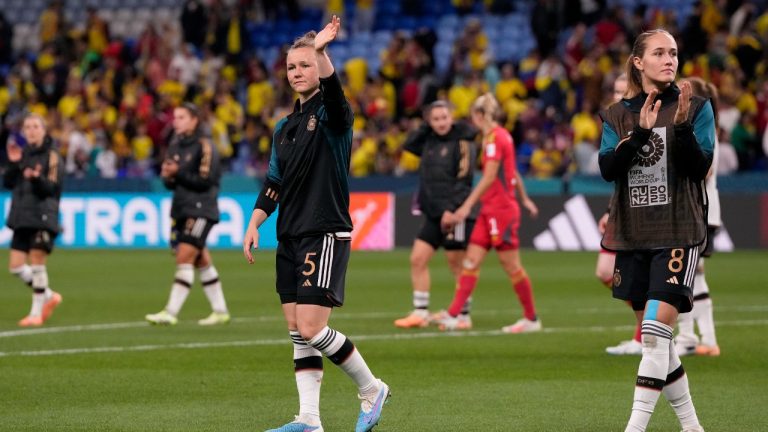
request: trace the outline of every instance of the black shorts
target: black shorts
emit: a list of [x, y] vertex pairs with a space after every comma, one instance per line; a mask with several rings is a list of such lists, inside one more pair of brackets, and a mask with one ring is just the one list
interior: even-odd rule
[[177, 248], [179, 243], [184, 243], [189, 244], [201, 250], [206, 247], [206, 241], [211, 229], [216, 223], [205, 218], [195, 218], [191, 217], [187, 218], [172, 219], [170, 244], [173, 249]]
[[446, 232], [442, 231], [439, 218], [424, 218], [419, 232], [417, 238], [426, 242], [436, 249], [443, 245], [445, 250], [465, 250], [468, 244], [470, 235], [474, 226], [475, 221], [472, 219], [467, 219], [463, 222], [455, 226], [453, 230]]
[[284, 240], [279, 242], [276, 255], [276, 289], [282, 303], [312, 304], [328, 307], [338, 307], [344, 305], [345, 277], [351, 249], [351, 233], [329, 233], [322, 236], [318, 236]]
[[711, 257], [714, 251], [714, 240], [716, 235], [719, 230], [718, 226], [708, 226], [707, 237], [704, 249], [701, 253], [701, 257]]
[[633, 302], [633, 308], [637, 310], [649, 300], [657, 300], [671, 304], [677, 308], [679, 313], [691, 312], [693, 301], [692, 288], [699, 255], [699, 246], [688, 248], [682, 248], [617, 252], [613, 281], [613, 297]]
[[52, 254], [57, 233], [49, 230], [33, 228], [18, 228], [13, 231], [13, 235], [10, 247], [13, 250], [21, 251], [27, 253], [32, 249], [43, 250], [48, 254]]

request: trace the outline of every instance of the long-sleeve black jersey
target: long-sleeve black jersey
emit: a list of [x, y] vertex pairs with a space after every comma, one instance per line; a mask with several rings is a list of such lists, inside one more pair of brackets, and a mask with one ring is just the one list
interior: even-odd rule
[[345, 98], [340, 81], [335, 73], [328, 77], [320, 79], [320, 91], [302, 105], [297, 100], [293, 113], [279, 121], [275, 130], [267, 180], [280, 186], [277, 232], [278, 240], [303, 237], [332, 232], [347, 232], [352, 230], [352, 223], [349, 211], [349, 195], [348, 174], [350, 162], [353, 116], [351, 108]]
[[[12, 229], [23, 228], [45, 229], [55, 232], [59, 232], [59, 205], [64, 168], [62, 162], [61, 157], [53, 147], [51, 138], [46, 136], [42, 145], [38, 147], [28, 146], [24, 148], [21, 160], [17, 163], [10, 163], [6, 171], [3, 180], [4, 187], [12, 190], [12, 204], [7, 220], [8, 227]], [[40, 170], [40, 177], [25, 179], [22, 172], [27, 168], [35, 169], [39, 164]]]
[[440, 136], [434, 133], [430, 127], [426, 124], [409, 136], [404, 145], [404, 149], [421, 157], [419, 170], [420, 180], [418, 195], [418, 202], [421, 210], [428, 218], [440, 218], [444, 211], [455, 211], [472, 192], [474, 169], [477, 152], [474, 139], [478, 131], [463, 122], [457, 122], [446, 135]]
[[168, 149], [166, 157], [175, 161], [179, 164], [178, 172], [174, 177], [164, 180], [165, 187], [173, 191], [173, 197], [171, 211], [171, 217], [175, 219], [202, 217], [217, 223], [220, 215], [217, 201], [221, 174], [219, 156], [210, 140], [201, 137], [196, 134], [186, 136], [176, 136]]

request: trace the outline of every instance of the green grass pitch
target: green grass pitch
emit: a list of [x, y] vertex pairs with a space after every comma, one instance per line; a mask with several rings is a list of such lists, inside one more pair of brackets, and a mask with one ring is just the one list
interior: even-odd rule
[[[167, 298], [175, 264], [168, 251], [98, 251], [56, 250], [49, 264], [50, 284], [64, 295], [64, 301], [42, 331], [19, 329], [15, 324], [29, 309], [30, 291], [6, 272], [0, 275], [0, 431], [258, 431], [281, 425], [297, 414], [298, 402], [291, 363], [292, 350], [274, 290], [274, 253], [260, 252], [250, 267], [237, 251], [213, 251], [234, 321], [225, 327], [201, 328], [194, 322], [210, 311], [197, 282], [175, 328], [153, 328], [142, 322], [144, 314], [161, 310]], [[603, 349], [632, 336], [632, 314], [622, 302], [613, 300], [593, 275], [596, 253], [523, 253], [523, 261], [532, 280], [544, 333], [502, 336], [497, 330], [521, 316], [519, 305], [493, 254], [486, 262], [473, 300], [474, 331], [447, 336], [433, 328], [409, 331], [395, 329], [391, 322], [409, 311], [411, 300], [407, 250], [384, 253], [353, 252], [347, 279], [347, 304], [332, 315], [331, 326], [351, 337], [374, 372], [391, 385], [393, 394], [377, 431], [622, 431], [629, 414], [639, 357], [610, 357]], [[767, 251], [718, 254], [706, 262], [722, 355], [718, 358], [683, 358], [699, 417], [707, 431], [768, 431], [768, 300]], [[325, 431], [353, 430], [359, 406], [354, 384], [327, 360], [320, 407]], [[432, 264], [433, 287], [432, 309], [446, 308], [454, 289], [441, 253]], [[679, 431], [674, 414], [662, 396], [648, 431]], [[2, 250], [0, 262], [7, 263], [8, 251]]]

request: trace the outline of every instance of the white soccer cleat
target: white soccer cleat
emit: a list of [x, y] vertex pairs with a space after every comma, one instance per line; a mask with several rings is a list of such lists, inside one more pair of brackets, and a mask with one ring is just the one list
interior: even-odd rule
[[514, 324], [502, 327], [502, 332], [510, 334], [515, 334], [536, 332], [541, 331], [542, 327], [541, 320], [537, 319], [535, 321], [529, 320], [526, 318], [522, 318]]
[[471, 318], [467, 317], [465, 318], [461, 316], [454, 317], [444, 310], [432, 315], [431, 321], [438, 325], [438, 328], [442, 331], [469, 330], [472, 326]]
[[176, 317], [165, 310], [163, 310], [155, 314], [149, 314], [144, 317], [150, 324], [157, 325], [173, 325], [177, 324], [178, 320]]
[[693, 355], [696, 353], [696, 344], [692, 345], [682, 344], [676, 342], [674, 347], [679, 357], [681, 357]]
[[227, 324], [230, 322], [231, 318], [229, 313], [212, 312], [208, 317], [198, 320], [198, 324], [202, 326], [210, 326]]
[[699, 426], [698, 427], [687, 429], [686, 429], [680, 432], [705, 432], [703, 428], [704, 427]]
[[642, 355], [642, 343], [633, 339], [620, 342], [618, 345], [605, 348], [606, 353], [613, 355]]
[[472, 320], [470, 315], [468, 314], [460, 314], [457, 318], [459, 322], [459, 329], [465, 330], [469, 330], [472, 329]]

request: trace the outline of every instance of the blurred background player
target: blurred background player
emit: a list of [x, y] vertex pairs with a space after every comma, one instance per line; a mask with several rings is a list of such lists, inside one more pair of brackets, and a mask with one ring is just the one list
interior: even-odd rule
[[538, 213], [538, 209], [528, 196], [523, 183], [516, 168], [513, 142], [509, 132], [498, 124], [497, 117], [500, 113], [500, 107], [494, 96], [488, 93], [478, 97], [471, 107], [471, 117], [473, 124], [483, 133], [482, 162], [483, 176], [461, 206], [447, 218], [449, 226], [466, 220], [475, 204], [480, 200], [481, 206], [477, 221], [473, 229], [455, 296], [449, 308], [438, 320], [442, 330], [453, 330], [459, 328], [458, 315], [477, 284], [480, 265], [491, 248], [495, 248], [501, 265], [510, 279], [524, 311], [524, 317], [513, 324], [502, 328], [505, 333], [524, 333], [542, 330], [541, 322], [536, 314], [531, 282], [522, 265], [520, 257], [518, 231], [521, 215], [515, 192], [516, 188], [523, 204], [534, 218]]
[[604, 114], [603, 130], [599, 161], [602, 177], [616, 184], [611, 201], [609, 219], [602, 242], [604, 248], [617, 251], [613, 287], [613, 297], [631, 301], [638, 320], [642, 320], [642, 358], [638, 369], [631, 416], [625, 431], [645, 431], [659, 396], [662, 391], [678, 417], [684, 432], [702, 431], [689, 391], [688, 380], [672, 341], [672, 333], [678, 314], [691, 311], [693, 278], [701, 244], [705, 241], [707, 228], [705, 198], [701, 185], [710, 167], [715, 137], [713, 108], [707, 100], [692, 95], [691, 84], [684, 81], [679, 87], [674, 83], [678, 66], [678, 51], [675, 39], [665, 30], [651, 30], [638, 35], [626, 64], [629, 81], [626, 99], [610, 107]]
[[219, 220], [218, 198], [220, 174], [219, 157], [210, 140], [202, 136], [198, 108], [194, 105], [187, 103], [173, 110], [173, 127], [176, 134], [169, 148], [161, 169], [161, 174], [165, 187], [174, 192], [171, 210], [172, 225], [171, 244], [175, 252], [177, 269], [166, 308], [159, 313], [146, 315], [146, 320], [152, 324], [173, 325], [177, 323], [177, 317], [194, 282], [194, 271], [198, 270], [200, 280], [213, 311], [209, 316], [197, 322], [201, 325], [212, 325], [229, 323], [230, 319], [218, 274], [205, 242], [211, 229]]
[[[615, 264], [615, 252], [601, 248], [596, 265], [596, 276], [607, 288], [611, 289], [613, 282], [613, 275]], [[642, 355], [641, 332], [641, 327], [639, 322], [636, 326], [634, 335], [632, 339], [623, 341], [615, 346], [606, 347], [606, 353], [614, 355]], [[623, 98], [627, 89], [627, 78], [626, 73], [623, 73], [616, 78], [613, 86], [612, 103], [619, 103]], [[598, 222], [598, 228], [601, 234], [604, 234], [610, 210], [609, 208]]]
[[39, 115], [33, 114], [24, 117], [22, 131], [26, 146], [22, 149], [13, 139], [9, 140], [6, 147], [9, 164], [3, 178], [4, 187], [12, 190], [12, 200], [7, 222], [8, 227], [13, 230], [9, 260], [9, 271], [32, 288], [33, 292], [30, 314], [19, 321], [18, 326], [31, 327], [41, 326], [50, 317], [54, 310], [62, 302], [62, 296], [50, 289], [46, 264], [48, 256], [52, 253], [55, 239], [60, 231], [59, 222], [59, 206], [63, 174], [62, 158], [54, 148], [52, 139], [47, 133], [45, 122]]
[[[696, 269], [693, 290], [693, 310], [678, 317], [679, 332], [675, 339], [675, 344], [678, 354], [682, 356], [693, 354], [708, 356], [720, 356], [720, 350], [716, 338], [713, 311], [713, 306], [704, 272], [704, 260], [700, 259]], [[712, 164], [705, 182], [708, 201], [708, 229], [706, 245], [701, 253], [702, 258], [711, 256], [714, 250], [714, 239], [721, 224], [719, 194], [717, 188], [718, 140], [716, 139]], [[713, 107], [717, 123], [718, 94], [716, 87], [712, 84], [695, 77], [685, 79], [691, 83], [693, 93], [709, 100]], [[701, 336], [701, 341], [694, 331], [694, 320]]]
[[389, 386], [375, 377], [354, 344], [343, 333], [327, 327], [333, 308], [343, 306], [347, 265], [350, 258], [352, 222], [349, 212], [349, 189], [348, 182], [352, 137], [353, 114], [326, 50], [327, 45], [336, 38], [340, 28], [340, 19], [335, 16], [320, 33], [310, 32], [295, 41], [286, 55], [287, 75], [290, 86], [299, 96], [292, 113], [280, 120], [275, 129], [268, 173], [255, 205], [244, 237], [243, 252], [249, 263], [253, 263], [251, 248], [258, 248], [259, 236], [258, 229], [280, 203], [280, 210], [277, 223], [276, 286], [293, 346], [293, 362], [299, 398], [299, 414], [295, 420], [271, 431], [282, 432], [296, 432], [322, 431], [319, 409], [320, 389], [323, 376], [323, 354], [357, 384], [361, 407], [355, 428], [356, 432], [370, 431], [378, 422], [384, 405], [390, 395]]
[[[419, 209], [425, 217], [411, 251], [410, 261], [413, 290], [413, 310], [409, 315], [394, 322], [395, 326], [403, 328], [425, 327], [430, 323], [429, 302], [431, 281], [429, 263], [438, 248], [443, 245], [450, 270], [458, 282], [469, 236], [474, 225], [474, 216], [470, 215], [465, 221], [455, 224], [449, 232], [442, 229], [447, 223], [447, 218], [462, 204], [472, 190], [476, 149], [474, 141], [477, 131], [463, 122], [454, 122], [449, 104], [444, 101], [436, 101], [428, 106], [425, 111], [426, 122], [406, 139], [403, 149], [420, 157], [418, 200]], [[468, 329], [472, 326], [469, 311], [469, 299], [459, 315], [459, 328]]]

